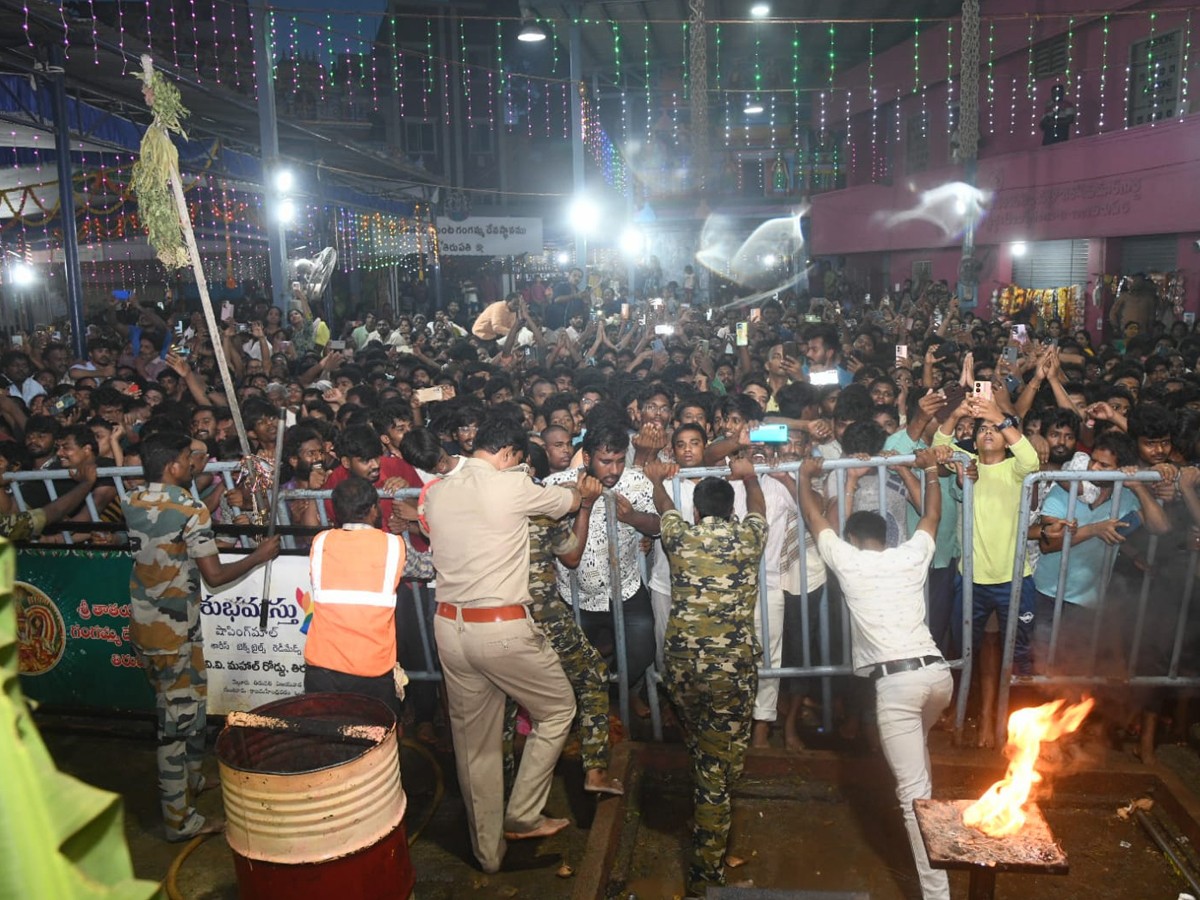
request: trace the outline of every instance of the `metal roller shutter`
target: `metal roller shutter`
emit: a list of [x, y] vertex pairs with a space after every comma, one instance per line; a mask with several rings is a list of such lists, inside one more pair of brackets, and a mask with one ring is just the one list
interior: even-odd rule
[[1122, 240], [1121, 267], [1122, 272], [1130, 274], [1141, 272], [1148, 273], [1164, 273], [1174, 271], [1178, 264], [1178, 237], [1174, 235], [1155, 235], [1151, 236], [1128, 237]]
[[1012, 280], [1016, 285], [1029, 289], [1039, 289], [1065, 287], [1075, 284], [1085, 284], [1088, 279], [1088, 240], [1056, 240], [1029, 243], [1024, 257], [1014, 257]]

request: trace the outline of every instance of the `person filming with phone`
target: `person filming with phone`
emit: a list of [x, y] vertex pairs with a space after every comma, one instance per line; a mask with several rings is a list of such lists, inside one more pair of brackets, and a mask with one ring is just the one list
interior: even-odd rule
[[815, 385], [836, 385], [844, 387], [852, 383], [853, 375], [841, 365], [841, 346], [836, 328], [832, 325], [824, 323], [810, 325], [806, 332], [807, 348], [806, 352], [808, 363], [807, 372], [809, 382]]

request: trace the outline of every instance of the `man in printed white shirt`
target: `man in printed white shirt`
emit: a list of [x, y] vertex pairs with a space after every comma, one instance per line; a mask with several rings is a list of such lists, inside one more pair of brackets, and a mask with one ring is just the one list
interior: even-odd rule
[[[630, 439], [624, 422], [611, 418], [591, 424], [581, 446], [585, 472], [596, 478], [615, 495], [618, 524], [618, 552], [629, 683], [636, 683], [655, 658], [654, 622], [649, 592], [641, 579], [638, 548], [643, 536], [654, 537], [659, 533], [659, 517], [654, 507], [652, 485], [641, 472], [625, 466]], [[582, 503], [571, 525], [583, 549], [565, 561], [556, 560], [559, 593], [568, 604], [572, 603], [571, 572], [573, 567], [578, 579], [582, 630], [599, 652], [615, 665], [615, 635], [610, 600], [609, 544], [606, 506], [602, 497], [592, 506]], [[546, 485], [575, 484], [579, 470], [570, 468], [546, 478]]]

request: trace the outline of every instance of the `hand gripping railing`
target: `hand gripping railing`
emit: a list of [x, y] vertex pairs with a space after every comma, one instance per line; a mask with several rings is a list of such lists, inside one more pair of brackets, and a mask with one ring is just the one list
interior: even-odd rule
[[[69, 470], [56, 468], [5, 473], [3, 483], [11, 485], [18, 510], [24, 512], [29, 510], [28, 504], [20, 485], [35, 482], [43, 482], [51, 502], [58, 499], [59, 495], [55, 481], [73, 481]], [[111, 478], [117, 491], [119, 499], [123, 501], [127, 499], [129, 490], [125, 482], [126, 478], [145, 479], [143, 470], [141, 466], [98, 467], [97, 479]], [[220, 475], [224, 481], [227, 490], [234, 489], [233, 474], [241, 467], [237, 461], [208, 463], [201, 474]], [[99, 524], [102, 511], [97, 509], [93, 497], [89, 492], [84, 505], [88, 511], [91, 523]], [[70, 530], [63, 530], [63, 539], [66, 544], [74, 544]], [[192, 495], [199, 497], [200, 493], [193, 482]], [[75, 530], [84, 531], [89, 530], [81, 527]]]

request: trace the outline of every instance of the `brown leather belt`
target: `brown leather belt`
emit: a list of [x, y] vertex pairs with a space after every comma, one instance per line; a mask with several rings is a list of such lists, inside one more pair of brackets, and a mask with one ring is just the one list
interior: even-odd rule
[[437, 615], [450, 619], [458, 619], [461, 610], [461, 621], [473, 623], [493, 623], [527, 618], [527, 607], [519, 604], [494, 607], [474, 608], [457, 606], [453, 603], [438, 603], [437, 610]]

